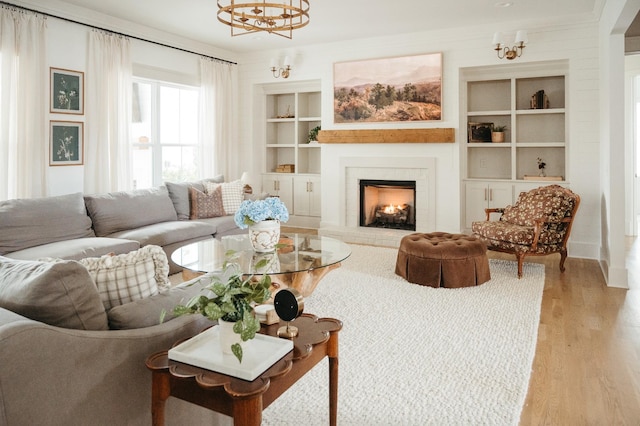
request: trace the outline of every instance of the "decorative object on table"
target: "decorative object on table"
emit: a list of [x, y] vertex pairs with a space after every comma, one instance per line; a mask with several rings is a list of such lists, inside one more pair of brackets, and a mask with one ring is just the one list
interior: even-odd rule
[[83, 122], [78, 122], [57, 121], [51, 120], [50, 127], [49, 166], [83, 165], [84, 140], [83, 135]]
[[537, 161], [539, 172], [539, 177], [546, 177], [545, 166], [546, 168], [546, 163], [539, 157], [538, 156]]
[[50, 68], [50, 112], [55, 113], [76, 114], [80, 115], [84, 114], [83, 108], [84, 94], [84, 74], [83, 72], [54, 68]]
[[484, 123], [476, 122], [468, 122], [468, 143], [491, 142], [491, 131], [493, 124], [492, 122], [482, 122]]
[[[252, 304], [262, 304], [272, 296], [269, 290], [271, 283], [269, 275], [262, 275], [257, 281], [253, 275], [244, 279], [237, 264], [226, 261], [221, 276], [209, 276], [212, 282], [203, 288], [204, 294], [194, 297], [184, 305], [178, 305], [174, 307], [173, 311], [176, 316], [187, 314], [199, 313], [211, 320], [219, 321], [221, 341], [220, 345], [225, 353], [230, 351], [241, 363], [243, 356], [243, 343], [253, 339], [260, 328], [260, 323], [253, 313]], [[225, 330], [224, 321], [232, 323], [232, 334]], [[231, 343], [222, 340], [227, 338], [234, 339]], [[196, 282], [202, 282], [204, 278]]]
[[238, 363], [220, 350], [220, 326], [214, 326], [172, 348], [166, 353], [169, 359], [242, 379], [250, 382], [254, 380], [292, 350], [294, 346], [292, 341], [286, 341], [277, 337], [258, 333], [252, 341], [252, 349], [245, 354], [244, 362]]
[[260, 252], [269, 252], [275, 250], [280, 238], [280, 222], [288, 222], [289, 216], [287, 208], [283, 202], [277, 197], [269, 197], [262, 200], [246, 200], [241, 203], [240, 207], [236, 212], [234, 218], [236, 225], [242, 229], [249, 228], [249, 237], [255, 251]]
[[307, 141], [307, 143], [311, 143], [312, 142], [317, 141], [318, 133], [321, 129], [321, 126], [317, 126], [315, 127], [309, 131]]
[[508, 127], [505, 125], [492, 125], [491, 128], [491, 141], [494, 143], [501, 143], [505, 141], [505, 131]]
[[531, 96], [530, 105], [530, 109], [549, 109], [550, 105], [548, 97], [543, 90], [538, 90], [535, 94]]
[[298, 328], [289, 323], [302, 314], [304, 309], [304, 298], [298, 291], [293, 288], [286, 288], [278, 291], [274, 297], [274, 308], [279, 318], [287, 322], [286, 326], [280, 327], [277, 333], [279, 337], [292, 339], [298, 335]]
[[254, 312], [258, 320], [262, 323], [266, 325], [270, 325], [278, 323], [280, 320], [276, 312], [273, 304], [266, 303], [268, 304], [264, 304], [258, 305], [254, 307]]

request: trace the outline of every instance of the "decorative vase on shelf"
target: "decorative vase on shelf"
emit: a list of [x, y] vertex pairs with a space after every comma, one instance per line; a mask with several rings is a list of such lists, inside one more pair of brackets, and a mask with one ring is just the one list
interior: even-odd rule
[[491, 138], [493, 143], [503, 143], [505, 140], [505, 133], [503, 132], [492, 132], [491, 134]]
[[280, 222], [277, 220], [265, 220], [256, 223], [249, 226], [249, 237], [254, 251], [259, 252], [271, 252], [275, 250], [275, 248], [279, 241], [280, 235]]
[[546, 177], [546, 174], [544, 169], [540, 169], [539, 176], [540, 177]]

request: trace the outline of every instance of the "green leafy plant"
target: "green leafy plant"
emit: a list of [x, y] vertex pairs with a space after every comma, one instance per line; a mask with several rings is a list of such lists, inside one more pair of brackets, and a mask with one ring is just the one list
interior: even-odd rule
[[[244, 342], [254, 338], [260, 327], [260, 322], [254, 315], [252, 305], [262, 303], [269, 299], [271, 295], [269, 288], [271, 284], [271, 279], [269, 275], [263, 275], [258, 279], [252, 275], [247, 278], [243, 277], [237, 264], [226, 260], [221, 276], [210, 277], [211, 282], [202, 289], [206, 293], [194, 297], [185, 304], [174, 306], [173, 313], [177, 316], [188, 314], [200, 314], [214, 321], [221, 319], [225, 321], [234, 322], [233, 331], [238, 334]], [[242, 362], [243, 352], [240, 343], [234, 343], [231, 348], [232, 352], [240, 362]], [[264, 259], [257, 263], [256, 268], [265, 266], [268, 261]], [[235, 252], [229, 251], [226, 256], [232, 258]], [[262, 266], [260, 262], [265, 262]]]
[[308, 143], [312, 142], [317, 140], [318, 133], [321, 129], [321, 126], [317, 126], [312, 129], [309, 132], [307, 140]]
[[504, 132], [507, 128], [507, 126], [505, 125], [492, 125], [491, 127], [491, 131], [494, 132]]

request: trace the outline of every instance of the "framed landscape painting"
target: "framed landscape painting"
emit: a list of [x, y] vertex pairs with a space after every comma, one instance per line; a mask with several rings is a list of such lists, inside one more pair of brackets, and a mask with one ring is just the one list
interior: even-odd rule
[[433, 121], [442, 120], [442, 53], [433, 53], [420, 55], [338, 63], [334, 63], [334, 123], [340, 123], [422, 121]]
[[82, 72], [55, 68], [50, 68], [50, 86], [51, 90], [50, 97], [50, 113], [83, 114], [84, 100], [84, 73]]
[[50, 121], [50, 166], [58, 166], [79, 165], [83, 165], [83, 153], [84, 149], [83, 142], [83, 122], [55, 121]]

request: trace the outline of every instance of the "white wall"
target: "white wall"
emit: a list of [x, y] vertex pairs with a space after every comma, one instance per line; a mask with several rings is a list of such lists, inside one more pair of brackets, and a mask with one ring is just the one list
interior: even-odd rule
[[[199, 74], [198, 55], [137, 40], [132, 38], [131, 45], [134, 74], [146, 77], [169, 80], [186, 84], [199, 84]], [[52, 67], [84, 72], [86, 81], [87, 56], [90, 28], [82, 25], [72, 23], [54, 18], [47, 18], [47, 34], [48, 64]], [[58, 195], [83, 191], [83, 172], [84, 166], [57, 166], [48, 168], [48, 195]], [[49, 114], [48, 120], [81, 121], [85, 123], [91, 119], [86, 115], [56, 114]], [[85, 100], [92, 94], [85, 92]], [[85, 139], [85, 146], [93, 141]]]
[[[533, 28], [521, 23], [511, 28], [500, 29], [512, 36], [519, 27], [529, 31], [529, 43], [522, 57], [513, 62], [498, 59], [491, 45], [492, 35], [496, 28], [479, 27], [453, 31], [424, 32], [385, 38], [364, 39], [331, 44], [309, 46], [302, 49], [283, 51], [271, 51], [239, 56], [240, 72], [241, 110], [246, 111], [247, 124], [240, 129], [240, 141], [246, 148], [247, 167], [264, 172], [263, 147], [253, 143], [263, 128], [262, 123], [254, 121], [250, 113], [256, 101], [255, 86], [280, 81], [273, 78], [269, 70], [270, 58], [288, 55], [294, 58], [293, 69], [289, 81], [320, 79], [322, 83], [323, 129], [452, 127], [456, 129], [457, 144], [423, 144], [322, 145], [322, 226], [339, 225], [339, 214], [336, 210], [335, 196], [338, 177], [336, 155], [359, 155], [404, 157], [417, 155], [436, 158], [437, 203], [436, 228], [442, 231], [459, 232], [461, 228], [460, 212], [461, 200], [460, 165], [459, 161], [461, 144], [465, 142], [466, 129], [462, 129], [459, 119], [459, 75], [462, 68], [492, 65], [508, 66], [514, 63], [535, 62], [553, 60], [569, 60], [567, 112], [569, 122], [568, 175], [572, 189], [581, 195], [582, 201], [572, 233], [569, 252], [574, 257], [598, 258], [600, 242], [599, 135], [599, 61], [598, 28], [596, 23], [559, 28]], [[350, 125], [334, 125], [333, 120], [333, 63], [337, 62], [418, 54], [443, 51], [443, 120], [439, 122], [385, 123]]]
[[[459, 75], [462, 68], [495, 65], [509, 67], [510, 61], [498, 59], [492, 49], [491, 40], [494, 28], [479, 26], [455, 31], [423, 32], [384, 38], [365, 39], [313, 46], [297, 49], [239, 54], [234, 58], [239, 64], [240, 126], [238, 143], [241, 147], [247, 170], [264, 172], [263, 147], [258, 136], [263, 127], [263, 121], [254, 119], [257, 86], [282, 81], [273, 78], [268, 68], [272, 57], [283, 58], [286, 54], [293, 58], [293, 69], [289, 81], [321, 80], [323, 96], [323, 129], [452, 127], [456, 129], [457, 144], [368, 145], [358, 148], [351, 146], [323, 146], [322, 191], [323, 205], [322, 220], [325, 225], [338, 225], [339, 217], [332, 202], [336, 189], [335, 151], [340, 148], [345, 155], [424, 156], [436, 158], [437, 179], [436, 196], [436, 228], [445, 231], [460, 231], [461, 182], [460, 152], [466, 130], [461, 128], [459, 120]], [[582, 196], [582, 202], [573, 230], [569, 248], [570, 256], [600, 259], [603, 226], [601, 218], [607, 214], [602, 209], [601, 175], [609, 173], [608, 165], [601, 162], [600, 125], [600, 52], [597, 23], [558, 27], [534, 27], [521, 22], [501, 31], [512, 36], [520, 27], [529, 31], [529, 43], [522, 57], [514, 60], [519, 63], [555, 60], [569, 60], [567, 112], [569, 122], [568, 165], [567, 173], [572, 189]], [[443, 51], [443, 120], [439, 122], [362, 124], [358, 125], [334, 125], [332, 116], [333, 63], [337, 62], [418, 54]], [[49, 64], [56, 67], [85, 71], [89, 28], [49, 17], [48, 24]], [[198, 76], [196, 55], [133, 40], [132, 56], [138, 70], [167, 70], [188, 79]], [[49, 194], [61, 194], [82, 190], [82, 166], [49, 168]], [[74, 116], [74, 120], [86, 121], [90, 117]], [[61, 119], [59, 113], [49, 119]]]

